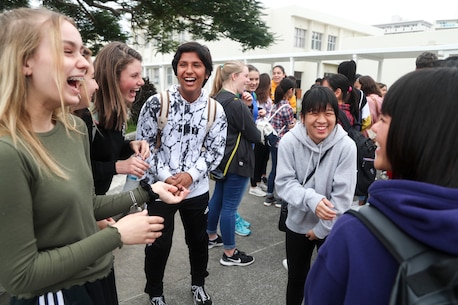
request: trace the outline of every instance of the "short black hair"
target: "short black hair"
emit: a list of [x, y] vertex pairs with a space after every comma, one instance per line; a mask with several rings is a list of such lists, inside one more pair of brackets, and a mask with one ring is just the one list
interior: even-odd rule
[[206, 73], [208, 77], [207, 79], [205, 79], [202, 86], [204, 87], [213, 70], [213, 64], [211, 55], [210, 51], [207, 47], [196, 42], [188, 42], [179, 46], [176, 52], [172, 61], [172, 66], [176, 77], [177, 75], [177, 66], [182, 54], [184, 53], [195, 52], [203, 63], [206, 69]]
[[337, 123], [337, 119], [339, 116], [339, 108], [337, 99], [334, 93], [331, 89], [326, 87], [320, 86], [315, 86], [304, 93], [302, 100], [302, 104], [301, 113], [303, 117], [310, 112], [322, 112], [326, 111], [328, 105], [331, 105], [332, 108], [336, 117], [336, 125]]

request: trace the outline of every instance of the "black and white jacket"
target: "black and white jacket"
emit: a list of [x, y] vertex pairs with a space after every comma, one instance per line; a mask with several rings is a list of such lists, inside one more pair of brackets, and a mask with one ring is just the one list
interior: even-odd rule
[[158, 132], [158, 121], [161, 105], [159, 94], [150, 97], [145, 103], [139, 116], [136, 135], [137, 140], [145, 140], [149, 143], [152, 155], [149, 170], [146, 175], [149, 182], [162, 181], [175, 174], [187, 171], [193, 178], [193, 183], [189, 188], [191, 192], [187, 198], [192, 198], [203, 194], [209, 190], [208, 172], [216, 168], [223, 157], [226, 144], [227, 122], [225, 113], [221, 105], [217, 103], [215, 119], [207, 134], [206, 128], [208, 117], [208, 108], [209, 99], [208, 94], [203, 88], [199, 98], [191, 103], [185, 100], [178, 91], [178, 86], [174, 85], [169, 90], [170, 101], [167, 123], [161, 133], [161, 146], [155, 151], [156, 139]]

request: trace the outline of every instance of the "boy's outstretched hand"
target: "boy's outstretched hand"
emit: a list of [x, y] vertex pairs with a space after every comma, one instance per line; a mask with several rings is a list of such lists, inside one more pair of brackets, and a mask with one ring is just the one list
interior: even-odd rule
[[188, 195], [190, 191], [187, 189], [181, 186], [176, 186], [160, 181], [158, 181], [151, 185], [152, 189], [155, 193], [159, 195], [159, 199], [164, 202], [171, 204], [179, 203], [180, 202]]

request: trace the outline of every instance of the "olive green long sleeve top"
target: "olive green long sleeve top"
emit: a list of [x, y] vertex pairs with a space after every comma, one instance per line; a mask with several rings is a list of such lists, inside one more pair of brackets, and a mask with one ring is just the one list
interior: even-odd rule
[[[14, 145], [9, 136], [0, 136], [0, 282], [8, 293], [19, 298], [29, 298], [76, 285], [81, 285], [107, 276], [113, 265], [112, 250], [122, 246], [121, 238], [116, 228], [98, 229], [96, 221], [127, 211], [133, 203], [129, 193], [106, 196], [95, 196], [94, 190], [89, 150], [89, 143], [86, 126], [79, 118], [75, 118], [79, 132], [66, 130], [59, 121], [51, 131], [37, 135], [50, 154], [68, 176], [67, 180], [40, 170], [31, 155], [20, 145]], [[140, 187], [132, 191], [138, 203], [147, 201], [148, 193]]]

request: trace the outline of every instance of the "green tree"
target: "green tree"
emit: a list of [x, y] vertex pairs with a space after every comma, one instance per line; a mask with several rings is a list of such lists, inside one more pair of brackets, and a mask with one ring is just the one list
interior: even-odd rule
[[[4, 0], [0, 4], [0, 10], [24, 6], [41, 5], [61, 12], [75, 19], [84, 39], [95, 53], [107, 42], [116, 40], [125, 42], [129, 38], [141, 37], [146, 41], [154, 40], [157, 53], [168, 53], [176, 49], [179, 43], [175, 38], [177, 33], [188, 32], [193, 39], [202, 39], [206, 41], [216, 41], [223, 38], [227, 38], [240, 43], [243, 51], [258, 48], [268, 48], [276, 39], [262, 19], [263, 15], [263, 6], [260, 0], [121, 0], [112, 1], [104, 0]], [[128, 33], [123, 30], [122, 22], [128, 22], [133, 30]]]

